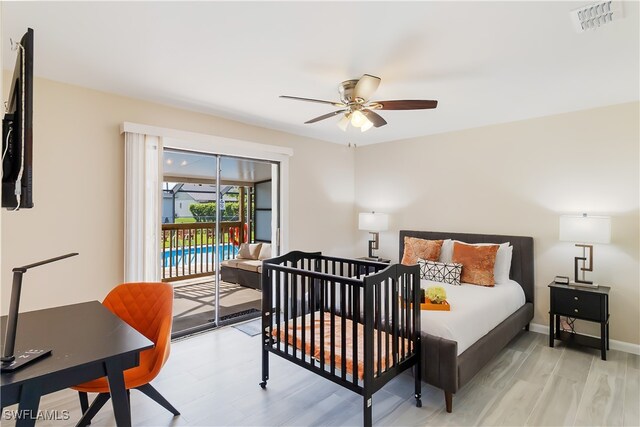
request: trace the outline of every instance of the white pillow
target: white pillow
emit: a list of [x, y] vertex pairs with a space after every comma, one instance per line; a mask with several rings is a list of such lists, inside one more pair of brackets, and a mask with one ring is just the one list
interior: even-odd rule
[[494, 279], [496, 284], [504, 283], [509, 281], [509, 277], [513, 248], [508, 241], [502, 244], [492, 243], [469, 243], [450, 239], [446, 239], [443, 243], [441, 250], [439, 261], [443, 263], [452, 263], [453, 247], [453, 243], [456, 242], [472, 245], [480, 246], [499, 245], [494, 266]]
[[259, 256], [262, 244], [262, 243], [253, 244], [247, 243], [242, 243], [240, 247], [236, 259], [242, 259], [257, 260]]
[[509, 243], [501, 244], [496, 255], [496, 261], [494, 267], [494, 279], [496, 284], [505, 283], [509, 281], [510, 268], [512, 259], [513, 246], [509, 245]]
[[451, 263], [453, 251], [453, 242], [455, 242], [451, 239], [445, 239], [442, 244], [441, 249], [439, 260], [439, 262], [444, 263]]
[[258, 258], [260, 260], [268, 259], [272, 257], [271, 248], [271, 244], [265, 243], [263, 243], [260, 250]]

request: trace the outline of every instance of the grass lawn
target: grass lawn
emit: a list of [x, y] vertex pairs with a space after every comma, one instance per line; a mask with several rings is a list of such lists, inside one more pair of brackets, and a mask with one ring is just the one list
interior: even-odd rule
[[188, 217], [184, 218], [177, 218], [175, 219], [175, 223], [194, 223], [196, 222], [195, 218], [191, 217]]

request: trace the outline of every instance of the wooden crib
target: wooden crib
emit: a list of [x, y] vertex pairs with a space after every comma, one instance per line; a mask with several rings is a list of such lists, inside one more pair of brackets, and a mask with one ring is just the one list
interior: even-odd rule
[[320, 253], [307, 253], [295, 251], [282, 256], [263, 261], [262, 280], [262, 378], [261, 387], [265, 388], [269, 377], [269, 352], [273, 353], [363, 396], [364, 426], [372, 425], [372, 395], [389, 381], [408, 368], [414, 367], [416, 406], [421, 407], [420, 326], [419, 266], [390, 265], [382, 263], [324, 256]]

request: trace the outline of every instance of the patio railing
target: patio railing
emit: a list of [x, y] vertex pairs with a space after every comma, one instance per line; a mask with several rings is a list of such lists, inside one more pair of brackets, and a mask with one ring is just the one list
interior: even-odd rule
[[219, 261], [235, 258], [240, 242], [244, 242], [245, 232], [242, 222], [220, 222], [221, 235], [217, 239], [215, 223], [209, 222], [170, 224], [162, 224], [162, 234], [161, 234], [163, 249], [161, 263], [162, 281], [168, 282], [211, 275], [214, 271], [214, 257], [218, 256]]

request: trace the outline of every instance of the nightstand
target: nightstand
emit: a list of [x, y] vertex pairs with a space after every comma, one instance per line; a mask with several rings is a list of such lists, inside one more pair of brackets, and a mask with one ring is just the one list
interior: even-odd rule
[[[608, 300], [610, 287], [600, 286], [596, 288], [590, 288], [560, 284], [553, 282], [548, 285], [550, 289], [550, 305], [549, 346], [554, 347], [554, 338], [567, 342], [571, 342], [581, 345], [597, 348], [601, 350], [601, 359], [606, 361], [606, 352], [609, 348], [609, 313]], [[560, 316], [569, 317], [599, 323], [601, 328], [600, 338], [587, 336], [560, 330]]]
[[363, 257], [356, 258], [360, 260], [361, 260], [378, 262], [390, 264], [390, 259], [377, 258]]

